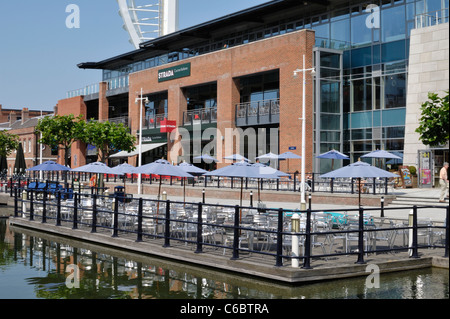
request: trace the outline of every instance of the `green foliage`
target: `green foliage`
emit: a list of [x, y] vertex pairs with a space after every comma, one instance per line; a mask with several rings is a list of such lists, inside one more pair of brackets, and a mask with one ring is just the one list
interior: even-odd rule
[[11, 134], [5, 131], [0, 131], [0, 156], [4, 156], [5, 157], [12, 153], [12, 151], [18, 149], [19, 145], [19, 137], [16, 135]]
[[112, 123], [108, 121], [105, 122], [91, 121], [86, 125], [82, 139], [85, 142], [97, 147], [100, 162], [105, 161], [111, 152], [121, 150], [132, 152], [135, 148], [134, 145], [136, 141], [136, 137], [129, 133], [129, 129], [122, 124]]
[[48, 145], [52, 147], [62, 147], [65, 151], [65, 165], [69, 165], [69, 150], [74, 142], [81, 139], [86, 124], [81, 115], [75, 118], [73, 114], [62, 116], [58, 115], [41, 119], [36, 127], [37, 133], [42, 133], [42, 137], [39, 141], [40, 143]]
[[416, 175], [417, 171], [416, 167], [414, 166], [409, 166], [408, 168], [411, 174], [412, 175]]
[[421, 107], [422, 115], [419, 122], [420, 126], [415, 131], [420, 134], [420, 139], [424, 144], [432, 147], [444, 145], [449, 141], [449, 91], [446, 91], [446, 96], [440, 97], [435, 93], [429, 93], [428, 96], [429, 101], [424, 102]]

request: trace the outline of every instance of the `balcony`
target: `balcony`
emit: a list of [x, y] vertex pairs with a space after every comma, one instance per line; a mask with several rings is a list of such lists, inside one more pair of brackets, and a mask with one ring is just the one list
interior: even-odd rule
[[251, 102], [243, 103], [236, 105], [236, 126], [252, 126], [257, 125], [276, 124], [280, 121], [279, 117], [280, 111], [280, 99], [274, 99], [272, 100], [267, 100]]
[[217, 123], [217, 108], [215, 107], [213, 108], [208, 108], [191, 110], [184, 112], [183, 117], [183, 125], [189, 125], [206, 124]]
[[444, 9], [436, 11], [420, 14], [415, 16], [415, 27], [416, 29], [423, 28], [449, 22], [449, 10], [448, 8], [444, 8]]
[[145, 121], [143, 124], [143, 129], [154, 129], [159, 128], [161, 127], [161, 123], [163, 120], [168, 118], [168, 115], [166, 114], [159, 114], [155, 115], [149, 115], [145, 117]]

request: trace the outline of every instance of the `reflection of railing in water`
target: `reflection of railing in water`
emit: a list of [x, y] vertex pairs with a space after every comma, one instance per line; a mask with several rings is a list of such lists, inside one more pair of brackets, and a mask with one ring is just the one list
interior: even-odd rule
[[[440, 209], [448, 221], [450, 207], [425, 206], [402, 207], [406, 209], [412, 208], [412, 224], [405, 224], [394, 219], [380, 218], [373, 215], [379, 208], [340, 209], [330, 210], [326, 213], [312, 210], [300, 211], [268, 208], [263, 206], [255, 207], [206, 204], [204, 201], [199, 203], [188, 203], [164, 200], [137, 199], [115, 195], [108, 196], [61, 192], [54, 193], [14, 188], [14, 217], [27, 219], [40, 223], [53, 223], [57, 226], [71, 226], [73, 230], [109, 234], [114, 238], [120, 236], [134, 241], [161, 244], [165, 247], [175, 246], [193, 249], [198, 253], [208, 253], [217, 254], [218, 249], [223, 255], [231, 254], [231, 259], [238, 259], [243, 252], [264, 258], [275, 258], [275, 266], [283, 266], [284, 261], [291, 261], [295, 258], [302, 260], [304, 268], [309, 268], [313, 258], [325, 258], [346, 255], [357, 255], [357, 263], [364, 263], [364, 256], [369, 253], [409, 251], [411, 257], [419, 258], [418, 249], [429, 248], [444, 248], [448, 258], [449, 236], [449, 225], [438, 225], [429, 219], [418, 219], [418, 212], [423, 209]], [[303, 248], [303, 254], [299, 256], [291, 256], [292, 236], [300, 237], [299, 243]], [[293, 232], [292, 217], [297, 213], [300, 217], [299, 231]], [[383, 212], [399, 208], [381, 208]], [[344, 239], [342, 246], [334, 241]], [[356, 251], [352, 250], [351, 242], [355, 243]], [[27, 192], [27, 196], [22, 196], [22, 192]], [[418, 239], [423, 239], [423, 245]]]

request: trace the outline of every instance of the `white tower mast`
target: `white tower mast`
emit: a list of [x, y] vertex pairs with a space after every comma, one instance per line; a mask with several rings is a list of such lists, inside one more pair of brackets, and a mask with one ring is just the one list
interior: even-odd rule
[[124, 29], [130, 34], [130, 41], [137, 50], [140, 43], [174, 32], [178, 30], [178, 6], [179, 0], [117, 0], [119, 7], [119, 14], [122, 18], [124, 22]]

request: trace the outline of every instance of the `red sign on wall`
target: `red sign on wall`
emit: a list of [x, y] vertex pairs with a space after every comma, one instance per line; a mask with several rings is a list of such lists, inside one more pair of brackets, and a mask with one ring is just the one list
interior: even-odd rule
[[176, 121], [172, 121], [164, 119], [164, 120], [159, 123], [161, 124], [160, 131], [162, 133], [170, 133], [176, 129], [177, 127]]

